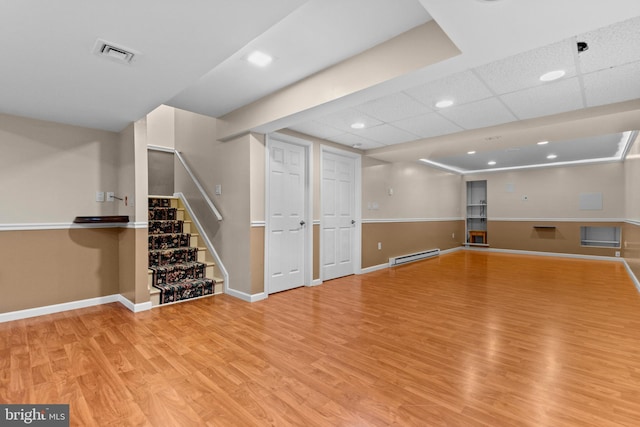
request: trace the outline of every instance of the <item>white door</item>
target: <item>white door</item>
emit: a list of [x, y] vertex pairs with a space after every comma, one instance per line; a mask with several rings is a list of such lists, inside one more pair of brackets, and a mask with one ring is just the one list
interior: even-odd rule
[[305, 284], [305, 267], [306, 241], [307, 217], [305, 209], [307, 172], [306, 147], [273, 139], [270, 139], [269, 149], [268, 228], [268, 293], [273, 293], [299, 287]]
[[355, 244], [356, 219], [355, 185], [355, 159], [325, 151], [322, 157], [322, 198], [321, 202], [322, 218], [322, 279], [327, 280], [355, 273], [355, 264], [354, 259], [356, 251]]

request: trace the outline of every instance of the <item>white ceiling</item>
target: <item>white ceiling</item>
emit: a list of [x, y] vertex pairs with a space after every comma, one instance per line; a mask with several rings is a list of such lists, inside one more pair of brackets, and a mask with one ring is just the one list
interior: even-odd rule
[[[290, 126], [294, 130], [366, 150], [503, 124], [636, 99], [640, 96], [640, 16], [622, 22], [564, 39], [560, 41], [422, 84], [315, 119]], [[546, 163], [575, 161], [577, 156], [584, 158], [595, 158], [589, 153], [597, 151], [607, 136], [599, 138], [585, 138], [572, 146], [571, 156], [563, 151], [553, 162], [545, 158], [561, 141], [545, 146], [543, 162], [528, 149], [509, 147], [498, 150], [484, 149], [482, 139], [478, 139], [476, 147], [466, 147], [472, 150], [483, 150], [480, 154], [471, 156], [462, 151], [454, 155], [441, 157], [431, 156], [430, 160], [464, 170], [478, 170]], [[547, 71], [563, 69], [567, 74], [558, 81], [543, 83], [538, 78]], [[454, 106], [438, 109], [434, 104], [443, 99], [454, 100]], [[577, 41], [588, 43], [588, 51], [578, 53]], [[618, 147], [613, 144], [605, 157], [614, 158]], [[350, 124], [360, 122], [366, 125], [364, 129], [351, 129]], [[488, 158], [503, 160], [495, 166], [487, 165]], [[533, 141], [530, 147], [541, 151]]]
[[[347, 145], [360, 144], [368, 155], [385, 160], [417, 161], [420, 156], [442, 160], [460, 155], [488, 138], [486, 132], [502, 133], [502, 129], [548, 117], [557, 117], [640, 97], [640, 2], [636, 0], [540, 0], [533, 2], [514, 0], [483, 1], [479, 0], [283, 0], [195, 1], [188, 4], [166, 0], [112, 1], [99, 7], [85, 0], [23, 0], [0, 5], [0, 49], [3, 59], [0, 69], [0, 112], [117, 132], [162, 104], [217, 117], [258, 99], [434, 18], [463, 54], [291, 118], [290, 129]], [[138, 52], [131, 65], [118, 64], [91, 53], [97, 39], [103, 39]], [[255, 48], [276, 56], [271, 66], [262, 70], [252, 66], [243, 58]], [[543, 84], [537, 79], [543, 72], [563, 67], [568, 75], [556, 82]], [[478, 152], [514, 149], [514, 133], [497, 145], [477, 147]], [[455, 98], [455, 105], [446, 109], [435, 109], [434, 102], [444, 96]], [[587, 41], [590, 50], [577, 54], [575, 41]], [[349, 127], [354, 120], [364, 121], [366, 128], [356, 131]], [[577, 138], [565, 127], [563, 141]], [[610, 134], [628, 129], [600, 129]]]

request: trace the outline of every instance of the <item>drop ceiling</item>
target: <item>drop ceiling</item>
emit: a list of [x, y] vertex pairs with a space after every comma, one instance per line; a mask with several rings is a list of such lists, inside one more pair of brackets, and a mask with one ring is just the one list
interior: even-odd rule
[[[135, 2], [115, 0], [99, 10], [84, 0], [4, 2], [0, 15], [0, 50], [4, 59], [0, 72], [0, 112], [116, 132], [164, 104], [218, 118], [426, 22], [434, 20], [463, 53], [458, 56], [299, 114], [284, 121], [289, 129], [351, 147], [355, 144], [369, 156], [388, 161], [416, 161], [423, 157], [456, 164], [464, 159], [466, 170], [478, 169], [464, 154], [473, 149], [479, 162], [506, 151], [521, 164], [535, 157], [529, 152], [540, 138], [556, 143], [581, 140], [571, 151], [573, 157], [591, 145], [604, 144], [590, 137], [616, 134], [640, 127], [636, 116], [624, 116], [626, 110], [639, 110], [640, 86], [640, 3], [636, 0], [614, 0], [585, 4], [584, 0], [495, 1], [465, 0], [446, 2], [439, 0], [258, 0], [193, 2], [187, 7], [178, 2], [143, 0]], [[130, 64], [122, 64], [93, 54], [98, 39], [135, 54]], [[261, 50], [275, 57], [267, 68], [252, 67], [245, 59], [252, 50]], [[567, 72], [563, 79], [548, 83], [539, 82], [540, 74], [560, 67]], [[596, 116], [608, 114], [609, 106], [624, 117], [610, 126]], [[433, 105], [444, 96], [454, 99], [454, 105], [442, 110]], [[586, 41], [590, 49], [578, 54], [575, 42]], [[350, 128], [355, 120], [366, 124], [362, 130]], [[252, 130], [269, 130], [269, 123]]]

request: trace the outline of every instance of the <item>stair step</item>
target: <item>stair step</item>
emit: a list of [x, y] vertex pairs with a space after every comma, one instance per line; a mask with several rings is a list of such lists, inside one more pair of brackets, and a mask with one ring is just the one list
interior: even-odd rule
[[157, 250], [174, 248], [187, 247], [191, 246], [191, 235], [187, 233], [164, 233], [160, 234], [149, 234], [148, 241], [148, 250]]
[[160, 303], [165, 304], [213, 294], [215, 282], [212, 279], [205, 278], [201, 279], [190, 279], [169, 284], [153, 285], [160, 290]]

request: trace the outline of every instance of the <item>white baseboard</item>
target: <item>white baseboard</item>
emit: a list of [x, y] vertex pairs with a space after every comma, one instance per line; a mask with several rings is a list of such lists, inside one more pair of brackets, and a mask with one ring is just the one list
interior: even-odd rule
[[130, 301], [126, 298], [119, 294], [112, 295], [87, 299], [33, 308], [4, 313], [0, 313], [0, 323], [24, 319], [78, 309], [116, 302], [120, 303], [130, 310], [135, 313], [145, 311], [151, 309], [151, 302], [135, 304]]
[[624, 258], [617, 257], [588, 255], [566, 253], [544, 252], [534, 251], [518, 250], [508, 249], [486, 248], [465, 247], [465, 250], [476, 251], [500, 253], [505, 253], [521, 255], [528, 255], [552, 257], [569, 258], [574, 259], [597, 260], [620, 262], [624, 262]]
[[359, 274], [365, 274], [384, 269], [389, 267], [388, 263], [384, 263], [386, 264], [381, 264], [365, 268], [361, 269], [361, 273]]
[[316, 279], [312, 281], [311, 285], [308, 286], [318, 286], [322, 284], [323, 282], [323, 280], [321, 279]]
[[151, 301], [149, 301], [142, 303], [135, 304], [125, 297], [121, 295], [117, 295], [119, 302], [131, 311], [136, 313], [149, 310], [153, 307]]
[[269, 296], [263, 292], [256, 294], [248, 294], [244, 292], [231, 289], [226, 289], [224, 293], [231, 296], [235, 297], [247, 302], [255, 302], [263, 300]]
[[626, 261], [623, 258], [623, 262], [628, 273], [631, 279], [639, 292], [640, 292], [640, 282]]
[[99, 297], [88, 299], [33, 308], [4, 313], [0, 313], [0, 323], [51, 314], [88, 307], [116, 302], [118, 302], [120, 295], [116, 294], [107, 296]]

